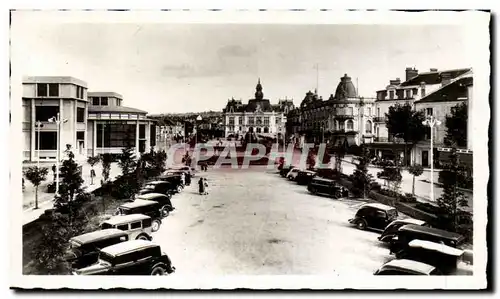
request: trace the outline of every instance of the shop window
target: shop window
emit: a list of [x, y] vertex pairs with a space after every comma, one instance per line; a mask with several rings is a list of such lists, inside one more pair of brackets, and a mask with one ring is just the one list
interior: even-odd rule
[[36, 106], [35, 109], [35, 115], [36, 121], [38, 121], [47, 122], [50, 118], [55, 117], [56, 117], [59, 112], [59, 106]]

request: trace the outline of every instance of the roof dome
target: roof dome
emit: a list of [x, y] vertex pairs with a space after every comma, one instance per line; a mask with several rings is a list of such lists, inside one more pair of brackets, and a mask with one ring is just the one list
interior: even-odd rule
[[301, 103], [301, 108], [303, 108], [307, 106], [311, 103], [312, 103], [314, 94], [310, 91], [307, 92], [305, 97]]
[[351, 77], [350, 77], [345, 74], [341, 79], [341, 80], [337, 87], [335, 94], [335, 99], [337, 100], [341, 100], [347, 98], [352, 98], [357, 97], [357, 93], [353, 83], [352, 84]]
[[260, 81], [260, 77], [258, 80], [258, 84], [256, 86], [255, 99], [262, 100], [263, 98], [262, 86]]

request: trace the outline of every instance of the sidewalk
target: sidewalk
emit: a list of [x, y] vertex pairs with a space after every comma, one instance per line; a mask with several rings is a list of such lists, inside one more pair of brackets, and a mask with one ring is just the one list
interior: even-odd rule
[[[27, 224], [36, 220], [47, 210], [53, 208], [53, 200], [54, 194], [45, 192], [45, 186], [52, 181], [52, 173], [50, 170], [46, 181], [39, 188], [38, 200], [39, 202], [39, 209], [34, 209], [34, 205], [27, 209], [24, 209], [23, 214], [23, 225]], [[83, 186], [86, 187], [86, 192], [91, 192], [97, 189], [101, 186], [102, 172], [102, 167], [100, 164], [93, 167], [96, 173], [93, 185], [90, 185], [90, 171], [91, 167], [86, 163], [82, 163], [82, 176], [84, 180]], [[32, 203], [35, 201], [34, 192], [34, 188], [29, 181], [26, 180], [25, 184], [26, 186], [26, 190], [23, 194], [23, 207], [25, 203]], [[112, 163], [110, 171], [110, 180], [114, 179], [121, 174], [121, 170], [119, 168], [117, 163]], [[48, 167], [50, 169], [53, 163], [46, 165], [41, 163], [41, 167]], [[24, 167], [29, 165], [23, 165]]]

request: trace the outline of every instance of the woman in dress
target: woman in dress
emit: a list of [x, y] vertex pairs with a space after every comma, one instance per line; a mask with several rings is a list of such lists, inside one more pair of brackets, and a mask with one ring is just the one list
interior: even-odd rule
[[204, 195], [205, 193], [205, 183], [203, 179], [204, 178], [199, 177], [201, 178], [198, 181], [199, 189], [199, 193], [200, 195]]

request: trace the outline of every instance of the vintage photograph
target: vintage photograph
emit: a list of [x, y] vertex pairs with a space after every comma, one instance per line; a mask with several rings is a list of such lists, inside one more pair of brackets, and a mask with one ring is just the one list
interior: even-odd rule
[[231, 11], [219, 12], [47, 11], [11, 10], [11, 133], [13, 205], [11, 211], [12, 286], [51, 288], [259, 288], [402, 288], [486, 288], [487, 246], [486, 242], [488, 163], [489, 88], [489, 13], [483, 12], [252, 12]]

